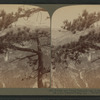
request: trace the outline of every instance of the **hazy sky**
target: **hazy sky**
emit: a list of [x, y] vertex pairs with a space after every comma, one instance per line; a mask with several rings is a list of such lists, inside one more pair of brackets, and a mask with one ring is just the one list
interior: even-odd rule
[[[17, 21], [16, 24], [17, 25], [23, 25], [36, 26], [50, 26], [50, 19], [48, 19], [46, 18], [50, 16], [49, 15], [48, 12], [44, 12], [43, 11], [36, 13], [32, 15], [31, 16], [27, 21], [26, 18], [22, 18]], [[24, 9], [36, 8], [40, 8], [37, 6], [27, 5], [23, 5], [17, 4], [19, 5], [12, 4], [8, 5], [10, 4], [0, 4], [0, 10], [4, 9], [7, 13], [12, 12], [16, 12], [19, 7], [26, 8]]]
[[68, 19], [70, 21], [76, 18], [81, 14], [84, 9], [85, 9], [90, 12], [92, 12], [96, 11], [96, 12], [100, 11], [100, 5], [76, 5], [74, 6], [70, 6], [62, 7], [58, 9], [53, 13], [52, 20], [52, 28], [59, 28], [64, 24], [62, 24], [64, 20]]

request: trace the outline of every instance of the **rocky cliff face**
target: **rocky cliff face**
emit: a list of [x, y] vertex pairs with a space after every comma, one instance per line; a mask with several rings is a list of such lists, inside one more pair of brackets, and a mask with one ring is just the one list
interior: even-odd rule
[[[80, 59], [81, 61], [81, 63], [79, 64], [74, 64], [76, 63], [70, 60], [68, 61], [68, 65], [65, 69], [64, 64], [58, 63], [55, 64], [55, 66], [56, 67], [55, 71], [51, 72], [52, 74], [52, 80], [51, 82], [52, 88], [100, 88], [100, 73], [99, 75], [100, 71], [100, 50], [95, 50], [95, 52], [91, 54], [91, 58], [90, 59], [89, 54], [85, 54], [81, 55]], [[79, 41], [77, 40], [81, 37], [80, 36], [86, 35], [93, 29], [97, 30], [96, 31], [96, 33], [100, 32], [100, 28], [98, 27], [96, 27], [92, 28], [94, 27], [87, 29], [76, 33], [76, 34], [69, 33], [68, 31], [64, 32], [60, 31], [60, 32], [58, 31], [53, 30], [55, 31], [53, 31], [52, 46], [53, 44], [56, 48], [56, 46], [65, 44], [69, 43], [73, 41]], [[100, 47], [100, 44], [98, 44], [99, 45]]]
[[[83, 58], [85, 59], [81, 58], [83, 59], [81, 63], [82, 64], [76, 64], [72, 61], [69, 61], [69, 64], [67, 68], [64, 68], [64, 65], [59, 63], [60, 64], [56, 63], [56, 68], [55, 70], [57, 71], [53, 72], [52, 83], [52, 88], [100, 88], [100, 73], [99, 75], [100, 71], [100, 60], [99, 58], [95, 60], [94, 61], [95, 57], [93, 58], [91, 62], [88, 61], [86, 57]], [[96, 52], [97, 54], [93, 55], [95, 56], [96, 56], [96, 58], [98, 53], [98, 56], [100, 51]]]

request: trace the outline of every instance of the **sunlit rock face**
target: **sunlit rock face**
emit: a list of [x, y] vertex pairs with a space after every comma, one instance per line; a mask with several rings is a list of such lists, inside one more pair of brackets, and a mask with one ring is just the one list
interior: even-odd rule
[[[100, 73], [99, 75], [100, 71], [100, 50], [96, 50], [89, 48], [89, 52], [85, 53], [81, 53], [79, 56], [80, 61], [81, 59], [81, 63], [79, 64], [77, 64], [73, 61], [69, 59], [69, 61], [67, 58], [68, 64], [66, 68], [65, 68], [64, 64], [63, 64], [59, 62], [58, 62], [54, 65], [55, 67], [54, 71], [50, 71], [52, 72], [52, 76], [51, 87], [54, 88], [100, 88]], [[63, 33], [62, 35], [61, 32], [58, 33], [61, 34], [61, 38], [62, 37], [65, 39], [60, 38], [60, 36], [56, 39], [53, 38], [53, 42], [55, 47], [59, 45], [60, 42], [62, 46], [63, 44], [67, 43], [70, 43], [71, 39], [73, 41], [78, 41], [78, 40], [80, 36], [77, 37], [75, 36], [78, 34], [74, 35], [71, 37], [72, 34], [70, 34], [70, 42], [69, 40], [69, 36], [65, 35], [64, 37], [64, 34], [63, 36], [64, 32]], [[98, 46], [100, 46], [100, 43], [95, 44]], [[78, 39], [75, 40], [74, 36]], [[61, 41], [61, 42], [58, 41], [62, 40]], [[85, 31], [87, 31], [86, 29]]]
[[[100, 88], [100, 73], [99, 75], [100, 69], [100, 50], [97, 50], [89, 48], [89, 51], [86, 53], [81, 53], [79, 56], [80, 61], [81, 59], [81, 63], [79, 64], [75, 64], [75, 62], [70, 60], [69, 58], [68, 63], [67, 69], [66, 67], [65, 69], [64, 64], [62, 64], [59, 62], [57, 62], [54, 66], [57, 68], [50, 72], [52, 72], [52, 79], [51, 83], [52, 88]], [[73, 34], [65, 35], [65, 32], [60, 32], [53, 30], [53, 32], [59, 33], [56, 39], [56, 34], [54, 38], [53, 36], [52, 42], [54, 45], [54, 47], [57, 47], [59, 44], [62, 45], [66, 43], [70, 43], [72, 41], [78, 41], [78, 40], [81, 35], [81, 33], [83, 34], [85, 32], [90, 31], [92, 29], [88, 29], [88, 30], [83, 31], [78, 34], [78, 33], [72, 36], [71, 35]], [[97, 46], [100, 46], [100, 43], [96, 43]], [[100, 31], [97, 29], [96, 27], [96, 31]], [[68, 34], [67, 31], [66, 33]], [[62, 38], [59, 37], [61, 36]], [[75, 39], [74, 37], [75, 35]]]

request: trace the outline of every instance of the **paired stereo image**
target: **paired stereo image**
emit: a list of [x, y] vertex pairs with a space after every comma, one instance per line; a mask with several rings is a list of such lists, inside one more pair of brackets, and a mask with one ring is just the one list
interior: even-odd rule
[[100, 88], [100, 76], [99, 71], [100, 73], [100, 14], [99, 5], [82, 5], [66, 6], [58, 8], [53, 14], [52, 16], [49, 15], [49, 11], [41, 7], [32, 5], [20, 5], [6, 4], [8, 5], [1, 4], [0, 7], [0, 88]]

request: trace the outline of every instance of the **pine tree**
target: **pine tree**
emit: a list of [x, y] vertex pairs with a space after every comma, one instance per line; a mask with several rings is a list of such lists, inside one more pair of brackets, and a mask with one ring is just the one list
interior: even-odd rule
[[[6, 13], [3, 9], [0, 13], [0, 17], [2, 17], [2, 19], [0, 21], [0, 53], [4, 53], [5, 50], [9, 49], [16, 50], [24, 52], [29, 52], [33, 54], [20, 58], [18, 58], [16, 59], [20, 61], [26, 59], [30, 60], [29, 61], [29, 63], [32, 67], [32, 65], [38, 65], [38, 68], [36, 69], [33, 68], [33, 71], [37, 71], [38, 73], [37, 77], [38, 79], [37, 84], [38, 82], [38, 88], [42, 88], [44, 87], [43, 84], [42, 78], [44, 74], [50, 72], [50, 68], [46, 69], [46, 66], [44, 66], [43, 55], [44, 55], [43, 52], [42, 48], [46, 47], [50, 47], [50, 32], [49, 28], [41, 28], [33, 29], [29, 27], [24, 26], [23, 28], [23, 26], [17, 27], [18, 26], [14, 27], [11, 27], [11, 24], [17, 21], [18, 21], [19, 18], [30, 17], [32, 13], [33, 14], [41, 11], [45, 11], [44, 9], [40, 8], [35, 8], [26, 10], [21, 8], [19, 8], [17, 12], [13, 13]], [[36, 43], [37, 49], [36, 49], [29, 47], [28, 46], [26, 43], [30, 44], [31, 41], [32, 46], [35, 42]], [[36, 59], [33, 58], [35, 57]]]

